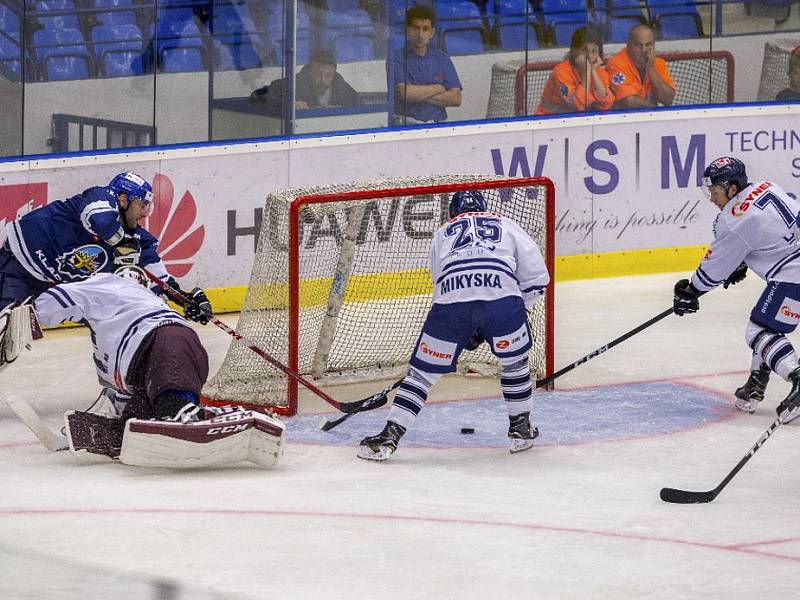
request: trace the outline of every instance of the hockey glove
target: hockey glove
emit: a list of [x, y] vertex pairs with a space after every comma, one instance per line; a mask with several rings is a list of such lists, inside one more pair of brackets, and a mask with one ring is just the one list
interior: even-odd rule
[[738, 283], [744, 280], [746, 276], [748, 267], [743, 261], [728, 277], [723, 284], [723, 288], [726, 289], [730, 286]]
[[197, 287], [190, 292], [186, 294], [189, 300], [184, 307], [184, 314], [186, 318], [200, 323], [204, 325], [208, 323], [208, 317], [213, 315], [212, 307], [207, 297], [201, 288]]
[[121, 266], [130, 266], [139, 264], [141, 252], [141, 248], [139, 240], [133, 237], [125, 237], [113, 248], [114, 254], [114, 264]]
[[674, 288], [673, 309], [675, 314], [679, 316], [692, 313], [696, 313], [699, 309], [699, 296], [702, 294], [692, 285], [688, 279], [682, 279], [677, 282]]
[[484, 339], [477, 330], [472, 334], [472, 335], [469, 341], [464, 345], [464, 349], [470, 351], [476, 350], [484, 341]]

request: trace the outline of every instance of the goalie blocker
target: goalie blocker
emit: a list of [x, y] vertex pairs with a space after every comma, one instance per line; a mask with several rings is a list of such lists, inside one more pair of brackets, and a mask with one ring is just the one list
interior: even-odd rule
[[273, 467], [282, 455], [285, 427], [283, 423], [270, 415], [258, 411], [228, 407], [224, 408], [204, 408], [205, 412], [214, 415], [204, 420], [191, 422], [182, 422], [135, 419], [122, 420], [86, 412], [72, 411], [65, 414], [67, 436], [70, 449], [81, 462], [105, 462], [115, 460], [134, 466], [184, 468], [219, 466], [248, 461], [263, 467]]

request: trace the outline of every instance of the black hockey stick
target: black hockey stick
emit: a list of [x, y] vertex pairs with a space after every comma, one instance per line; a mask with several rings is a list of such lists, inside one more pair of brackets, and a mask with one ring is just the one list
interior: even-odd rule
[[[211, 314], [206, 313], [205, 315], [209, 321], [261, 357], [270, 364], [281, 371], [289, 377], [299, 383], [333, 407], [344, 413], [350, 413], [377, 408], [386, 403], [387, 399], [384, 397], [382, 403], [380, 398], [370, 398], [365, 400], [350, 402], [341, 402], [336, 400], [309, 381], [282, 363], [250, 340], [228, 325]], [[168, 297], [183, 307], [191, 301], [183, 292], [174, 288], [145, 269], [143, 269], [148, 278], [163, 289]]]
[[660, 497], [662, 501], [670, 503], [686, 504], [707, 503], [713, 501], [732, 479], [759, 449], [783, 422], [784, 418], [788, 415], [789, 410], [784, 410], [762, 435], [746, 454], [728, 474], [717, 487], [709, 491], [691, 491], [672, 488], [662, 488], [660, 492]]
[[[556, 379], [574, 369], [578, 366], [600, 355], [633, 336], [663, 319], [673, 313], [673, 308], [671, 307], [619, 337], [548, 376], [536, 382], [536, 388], [547, 387]], [[403, 377], [383, 390], [361, 401], [363, 407], [335, 419], [324, 421], [320, 428], [323, 431], [328, 431], [345, 421], [355, 413], [382, 407], [388, 400], [387, 395], [402, 383]], [[367, 407], [367, 403], [374, 401], [374, 405]]]

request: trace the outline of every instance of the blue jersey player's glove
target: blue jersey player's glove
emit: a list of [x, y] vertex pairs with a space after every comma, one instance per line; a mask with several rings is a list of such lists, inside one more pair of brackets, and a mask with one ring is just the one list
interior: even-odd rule
[[138, 238], [126, 236], [118, 244], [113, 247], [114, 255], [114, 264], [121, 266], [134, 266], [139, 263], [141, 255], [141, 245]]

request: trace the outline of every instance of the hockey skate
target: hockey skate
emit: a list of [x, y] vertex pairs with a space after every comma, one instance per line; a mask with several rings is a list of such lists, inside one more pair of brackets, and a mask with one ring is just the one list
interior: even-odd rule
[[508, 436], [511, 442], [510, 449], [510, 453], [518, 453], [530, 449], [533, 445], [534, 441], [539, 435], [538, 428], [530, 424], [530, 412], [523, 412], [520, 415], [509, 417], [509, 425]]
[[789, 423], [796, 419], [800, 416], [800, 366], [789, 374], [789, 380], [792, 384], [792, 388], [786, 398], [777, 407], [776, 411], [783, 424]]
[[361, 442], [357, 457], [367, 460], [380, 461], [385, 461], [394, 453], [401, 437], [405, 434], [406, 430], [403, 426], [388, 420], [383, 430], [378, 435], [365, 437]]
[[764, 399], [765, 389], [769, 380], [771, 370], [766, 364], [762, 364], [758, 370], [752, 371], [745, 384], [737, 389], [734, 394], [736, 398], [735, 403], [735, 407], [740, 410], [751, 414], [755, 412], [758, 404]]

